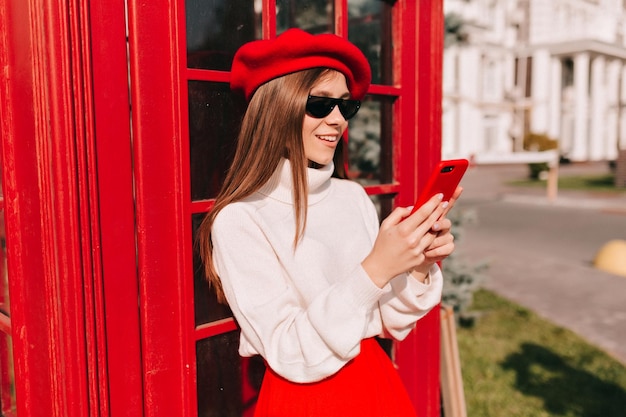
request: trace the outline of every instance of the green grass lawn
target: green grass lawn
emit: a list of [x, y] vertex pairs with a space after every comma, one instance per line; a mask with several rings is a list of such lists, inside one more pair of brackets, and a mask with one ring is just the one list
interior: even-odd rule
[[486, 290], [479, 290], [474, 296], [472, 310], [480, 313], [473, 327], [456, 327], [461, 362], [468, 417], [532, 417], [555, 416], [580, 417], [626, 417], [626, 367], [573, 333], [544, 320], [529, 310], [520, 307]]
[[[604, 175], [582, 176], [567, 176], [561, 175], [559, 176], [558, 187], [560, 189], [581, 190], [590, 191], [613, 192], [618, 193], [626, 193], [626, 189], [615, 187], [614, 180], [614, 175], [610, 174], [606, 174]], [[537, 180], [527, 179], [525, 180], [519, 180], [510, 182], [511, 185], [522, 186], [546, 186], [546, 180]], [[626, 411], [624, 415], [626, 416]]]

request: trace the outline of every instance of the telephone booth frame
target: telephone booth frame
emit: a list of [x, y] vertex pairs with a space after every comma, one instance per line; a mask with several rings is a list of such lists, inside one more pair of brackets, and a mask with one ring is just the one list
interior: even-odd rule
[[[188, 125], [187, 82], [197, 76], [228, 83], [228, 71], [211, 71], [201, 74], [185, 65], [185, 1], [0, 0], [0, 59], [3, 69], [0, 80], [2, 194], [10, 307], [0, 300], [0, 413], [8, 417], [91, 416], [194, 417], [198, 415], [196, 341], [237, 329], [232, 318], [198, 326], [194, 325], [193, 288], [188, 279], [193, 273], [191, 215], [210, 209], [210, 202], [192, 203], [187, 176], [189, 165]], [[368, 94], [394, 96], [393, 180], [367, 189], [370, 194], [393, 194], [395, 205], [411, 205], [432, 167], [440, 159], [443, 28], [443, 0], [388, 0], [393, 15], [394, 69], [397, 75], [392, 85], [372, 85]], [[439, 357], [439, 312], [437, 307], [422, 320], [406, 341], [396, 345], [395, 360], [420, 417], [440, 416]], [[262, 37], [275, 37], [276, 1], [262, 0]], [[347, 0], [334, 0], [336, 34], [347, 37]]]

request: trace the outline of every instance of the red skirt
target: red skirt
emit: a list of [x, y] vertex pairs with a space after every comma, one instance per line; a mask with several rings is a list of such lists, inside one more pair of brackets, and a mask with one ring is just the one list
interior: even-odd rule
[[390, 360], [375, 339], [368, 339], [361, 342], [361, 353], [335, 374], [319, 382], [302, 384], [290, 382], [274, 372], [268, 367], [264, 377], [255, 412], [256, 417], [415, 417], [416, 413], [397, 371]]

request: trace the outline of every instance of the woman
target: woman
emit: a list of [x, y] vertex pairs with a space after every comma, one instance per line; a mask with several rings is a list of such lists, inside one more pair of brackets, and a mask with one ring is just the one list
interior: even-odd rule
[[257, 405], [256, 416], [415, 416], [413, 407], [393, 365], [374, 339], [375, 335], [403, 340], [419, 319], [441, 300], [442, 278], [437, 262], [449, 255], [454, 247], [449, 221], [444, 217], [449, 204], [436, 195], [410, 216], [411, 208], [397, 208], [380, 226], [373, 203], [359, 184], [343, 179], [343, 135], [368, 88], [371, 75], [368, 62], [356, 46], [335, 35], [314, 35], [292, 28], [273, 40], [255, 41], [241, 47], [234, 58], [231, 74], [231, 88], [244, 94], [250, 102], [242, 124], [234, 160], [212, 210], [199, 230], [200, 248], [207, 276], [221, 300], [227, 300], [241, 329], [240, 354], [244, 356], [261, 355], [268, 365]]

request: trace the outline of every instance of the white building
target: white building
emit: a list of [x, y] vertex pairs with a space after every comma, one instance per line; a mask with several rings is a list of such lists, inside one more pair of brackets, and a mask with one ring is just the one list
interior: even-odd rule
[[542, 134], [559, 140], [559, 154], [574, 161], [616, 159], [618, 144], [626, 149], [626, 42], [625, 0], [444, 0], [444, 9], [447, 16], [460, 16], [465, 42], [448, 45], [444, 50], [443, 157], [469, 157], [473, 155], [491, 155], [506, 159], [511, 153], [522, 151], [523, 136], [529, 133]]

